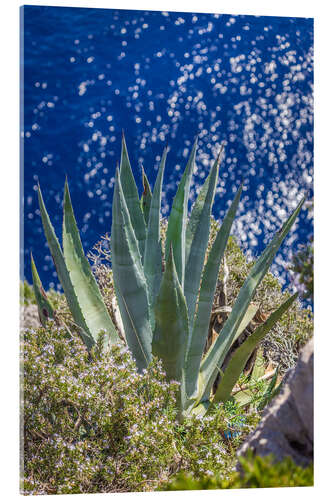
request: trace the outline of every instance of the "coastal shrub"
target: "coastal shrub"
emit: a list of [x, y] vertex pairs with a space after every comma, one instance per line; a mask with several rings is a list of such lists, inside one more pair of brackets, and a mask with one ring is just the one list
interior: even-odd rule
[[[28, 494], [128, 491], [147, 491], [156, 489], [181, 471], [188, 477], [203, 477], [205, 482], [195, 487], [203, 488], [214, 483], [216, 477], [229, 478], [236, 463], [235, 452], [245, 437], [258, 423], [261, 414], [240, 407], [231, 401], [217, 407], [209, 416], [188, 418], [181, 424], [175, 424], [175, 396], [177, 384], [167, 384], [160, 364], [154, 359], [154, 367], [139, 377], [126, 348], [114, 347], [111, 358], [100, 352], [89, 354], [76, 333], [64, 294], [50, 290], [46, 293], [62, 321], [72, 327], [68, 330], [50, 322], [46, 328], [25, 331], [22, 349], [24, 373], [24, 396], [22, 413], [24, 422], [22, 491]], [[291, 349], [285, 366], [294, 365], [300, 347], [312, 333], [312, 313], [296, 302], [273, 329], [274, 342], [263, 341], [267, 363], [272, 358], [281, 363], [285, 350]], [[106, 304], [111, 313], [114, 294], [109, 250], [103, 237], [90, 254], [94, 272]], [[229, 270], [228, 284], [228, 299], [232, 303], [251, 265], [243, 254], [234, 237], [230, 237], [226, 249], [226, 257]], [[268, 310], [286, 297], [277, 278], [268, 272], [256, 293]], [[142, 389], [151, 386], [150, 404], [157, 409], [148, 417], [142, 418]], [[253, 392], [256, 408], [265, 394], [263, 382], [259, 382]], [[24, 284], [27, 305], [35, 302], [31, 285]], [[223, 277], [223, 266], [220, 267], [216, 297]], [[212, 219], [211, 240], [216, 222]], [[78, 424], [79, 412], [85, 420]], [[111, 408], [123, 408], [118, 413]], [[242, 376], [240, 381], [246, 383], [246, 377]], [[160, 231], [163, 237], [163, 220]]]
[[168, 484], [162, 485], [161, 490], [167, 491], [188, 490], [217, 489], [263, 488], [280, 487], [296, 487], [313, 486], [314, 481], [313, 476], [313, 463], [305, 468], [296, 465], [290, 457], [286, 457], [282, 462], [275, 463], [272, 455], [264, 457], [257, 456], [255, 457], [250, 453], [245, 457], [240, 457], [241, 471], [232, 473], [229, 479], [224, 478], [220, 475], [211, 476], [203, 475], [199, 477], [192, 474], [185, 473], [181, 473], [172, 479]]
[[21, 491], [25, 494], [49, 494], [137, 491], [154, 490], [180, 471], [213, 476], [218, 473], [228, 477], [236, 462], [236, 450], [244, 438], [259, 422], [259, 414], [255, 412], [249, 413], [243, 417], [241, 431], [227, 440], [225, 432], [241, 418], [236, 407], [218, 407], [210, 416], [188, 418], [180, 425], [176, 420], [176, 396], [178, 382], [167, 382], [160, 362], [154, 359], [148, 369], [139, 374], [127, 347], [112, 346], [110, 354], [103, 351], [103, 334], [89, 354], [80, 338], [65, 328], [60, 327], [53, 321], [49, 321], [45, 327], [25, 330], [23, 334], [22, 353], [22, 405], [23, 429], [22, 452], [23, 465]]

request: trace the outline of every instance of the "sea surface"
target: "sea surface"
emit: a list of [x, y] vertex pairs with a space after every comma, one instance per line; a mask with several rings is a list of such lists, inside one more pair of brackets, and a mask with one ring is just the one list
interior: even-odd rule
[[[167, 215], [196, 134], [200, 140], [190, 199], [192, 203], [223, 141], [226, 145], [213, 211], [216, 218], [222, 219], [241, 181], [245, 180], [245, 189], [233, 232], [248, 256], [257, 257], [305, 192], [311, 201], [313, 194], [313, 19], [148, 11], [26, 6], [21, 9], [22, 141], [22, 190], [24, 234], [21, 275], [31, 282], [30, 252], [33, 253], [44, 287], [59, 286], [53, 264], [42, 229], [36, 190], [39, 181], [46, 205], [57, 234], [61, 239], [63, 185], [67, 175], [73, 204], [85, 251], [89, 250], [106, 233], [110, 232], [112, 199], [116, 164], [120, 157], [122, 128], [125, 134], [132, 167], [141, 192], [141, 165], [153, 186], [164, 145], [169, 145], [164, 184], [163, 214]], [[292, 284], [292, 277], [287, 269], [292, 255], [302, 243], [306, 243], [313, 230], [312, 212], [305, 208], [277, 256], [272, 269], [286, 286]]]

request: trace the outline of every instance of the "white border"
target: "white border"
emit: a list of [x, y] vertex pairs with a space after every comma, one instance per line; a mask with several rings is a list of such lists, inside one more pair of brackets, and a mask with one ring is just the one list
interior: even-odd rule
[[[135, 1], [121, 0], [40, 1], [30, 0], [27, 5], [39, 5], [152, 10], [164, 10], [184, 12], [202, 12], [315, 18], [315, 329], [316, 333], [315, 362], [316, 375], [315, 382], [315, 488], [302, 488], [259, 490], [238, 490], [139, 494], [113, 494], [111, 498], [130, 498], [134, 497], [153, 498], [220, 498], [220, 494], [227, 498], [246, 499], [255, 498], [280, 498], [281, 494], [289, 498], [313, 498], [318, 495], [325, 500], [331, 492], [332, 414], [329, 405], [331, 399], [332, 337], [333, 333], [332, 322], [332, 250], [333, 246], [332, 203], [332, 113], [332, 29], [329, 2], [317, 2], [302, 0], [281, 0], [277, 2], [238, 0], [215, 1], [181, 0]], [[2, 474], [1, 491], [4, 498], [21, 498], [18, 492], [18, 418], [19, 414], [18, 395], [18, 292], [19, 272], [18, 267], [19, 229], [19, 79], [19, 6], [23, 4], [16, 0], [2, 1], [1, 23], [1, 114], [1, 153], [5, 149], [5, 155], [1, 154], [1, 235], [1, 302], [2, 307], [1, 350], [1, 470]], [[105, 498], [105, 494], [96, 494], [94, 498]], [[53, 496], [49, 498], [72, 498], [67, 496]], [[79, 498], [92, 498], [82, 494]]]

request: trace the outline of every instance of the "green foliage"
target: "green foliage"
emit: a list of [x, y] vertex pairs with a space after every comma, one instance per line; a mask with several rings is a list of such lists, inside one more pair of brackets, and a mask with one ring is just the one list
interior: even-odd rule
[[[117, 168], [112, 210], [111, 253], [114, 285], [127, 343], [140, 371], [148, 367], [154, 352], [161, 358], [168, 380], [176, 379], [180, 384], [179, 410], [182, 418], [197, 407], [202, 411], [207, 408], [214, 382], [231, 346], [253, 317], [254, 306], [251, 302], [258, 287], [265, 277], [278, 249], [289, 231], [304, 203], [304, 198], [276, 234], [262, 254], [250, 268], [246, 279], [240, 289], [232, 310], [221, 331], [204, 356], [205, 344], [209, 332], [210, 318], [221, 260], [224, 254], [242, 191], [241, 185], [217, 233], [208, 256], [209, 226], [222, 152], [217, 157], [195, 203], [188, 221], [188, 199], [197, 146], [195, 142], [174, 199], [166, 232], [165, 254], [166, 270], [162, 276], [163, 258], [159, 224], [162, 180], [166, 157], [164, 152], [155, 186], [151, 197], [147, 177], [143, 177], [145, 198], [140, 201], [123, 135], [120, 168]], [[74, 320], [81, 330], [81, 335], [90, 350], [102, 328], [108, 334], [105, 338], [115, 344], [119, 339], [115, 328], [84, 254], [72, 207], [66, 179], [64, 199], [63, 251], [60, 246], [46, 211], [40, 190], [38, 194], [44, 229], [57, 270]], [[256, 345], [290, 306], [295, 297], [287, 298], [284, 302], [251, 337], [241, 363], [234, 363], [232, 374], [221, 378], [220, 384], [227, 386], [220, 401], [225, 400]], [[170, 324], [171, 310], [174, 318]], [[176, 349], [175, 339], [180, 341]]]
[[[99, 333], [96, 344], [89, 354], [78, 335], [70, 335], [68, 331], [49, 321], [44, 328], [25, 331], [22, 345], [24, 439], [23, 444], [24, 466], [21, 489], [24, 494], [51, 494], [138, 491], [154, 490], [178, 471], [229, 476], [236, 461], [236, 450], [245, 435], [256, 426], [260, 417], [255, 412], [241, 418], [238, 407], [228, 404], [225, 409], [220, 406], [208, 416], [185, 419], [181, 425], [176, 420], [176, 397], [178, 389], [178, 382], [167, 382], [160, 362], [155, 359], [148, 369], [139, 374], [127, 348], [113, 345], [110, 353], [105, 353], [103, 334]], [[229, 427], [241, 419], [243, 424], [240, 435], [226, 441], [223, 434]]]
[[250, 355], [252, 353], [256, 346], [264, 337], [275, 323], [279, 320], [295, 299], [297, 294], [291, 297], [280, 306], [280, 308], [273, 312], [267, 320], [256, 329], [254, 333], [247, 338], [233, 355], [226, 368], [222, 376], [222, 383], [220, 383], [214, 397], [214, 402], [223, 402], [227, 400], [232, 390], [238, 379], [240, 374], [243, 370]]
[[52, 305], [49, 300], [42, 285], [32, 254], [31, 255], [31, 266], [33, 281], [33, 287], [38, 307], [39, 318], [44, 327], [49, 317], [51, 320], [54, 316], [54, 311]]
[[[313, 334], [313, 312], [309, 309], [304, 309], [297, 299], [261, 342], [266, 360], [280, 366], [280, 370], [282, 374], [296, 363], [301, 348]], [[227, 284], [229, 305], [233, 306], [242, 285], [254, 263], [246, 258], [235, 238], [231, 236], [228, 241], [225, 255], [229, 273]], [[287, 300], [291, 296], [288, 291], [282, 292], [281, 282], [271, 272], [267, 272], [257, 289], [253, 298], [254, 303], [259, 304], [260, 311], [264, 314], [269, 314], [280, 306], [283, 301]], [[211, 231], [208, 248], [211, 247], [220, 224], [212, 217], [211, 224]], [[220, 292], [222, 280], [224, 276], [223, 265], [221, 265], [219, 270], [217, 287], [215, 295], [215, 302]]]
[[204, 475], [194, 477], [190, 474], [182, 473], [178, 475], [169, 483], [163, 486], [161, 490], [173, 491], [180, 490], [222, 489], [256, 488], [313, 486], [313, 463], [305, 468], [300, 467], [295, 464], [289, 456], [282, 461], [275, 464], [273, 456], [260, 457], [249, 454], [245, 457], [240, 457], [239, 460], [242, 468], [241, 472], [234, 472], [229, 479], [225, 478], [220, 475], [210, 476]]
[[[27, 306], [31, 304], [37, 304], [37, 302], [33, 287], [33, 286], [29, 284], [25, 279], [24, 281], [20, 281], [20, 299], [21, 305]], [[45, 292], [48, 300], [51, 302], [55, 309], [58, 309], [61, 305], [61, 303], [64, 308], [64, 295], [58, 292], [51, 288]]]
[[258, 411], [262, 411], [265, 407], [280, 391], [282, 383], [282, 380], [278, 385], [277, 383], [277, 379], [279, 371], [277, 367], [273, 376], [269, 384], [266, 385], [265, 390], [257, 407]]
[[140, 376], [127, 349], [113, 346], [109, 356], [99, 348], [100, 339], [90, 355], [77, 337], [69, 338], [67, 331], [56, 327], [54, 323], [48, 323], [47, 329], [27, 330], [24, 335], [24, 434], [25, 476], [23, 488], [26, 493], [69, 493], [144, 490], [151, 487], [150, 481], [156, 481], [172, 460], [175, 453], [173, 442], [176, 383], [166, 384], [160, 363], [156, 363]]
[[107, 334], [105, 338], [106, 342], [117, 342], [118, 336], [104, 303], [99, 289], [83, 250], [72, 207], [68, 186], [66, 178], [64, 193], [63, 220], [63, 248], [61, 248], [45, 206], [40, 188], [38, 185], [38, 199], [44, 231], [59, 278], [75, 323], [80, 330], [81, 335], [89, 349], [93, 346], [100, 330], [105, 330]]
[[36, 303], [36, 299], [33, 288], [25, 279], [24, 281], [20, 281], [20, 297], [21, 305], [37, 304]]
[[254, 408], [261, 412], [270, 401], [278, 394], [281, 387], [281, 382], [277, 383], [278, 368], [276, 369], [273, 376], [270, 380], [256, 379], [252, 375], [249, 379], [246, 375], [241, 375], [229, 401], [238, 404], [240, 408]]
[[[264, 357], [266, 365], [270, 362], [275, 366], [279, 365], [280, 375], [284, 374], [286, 370], [295, 365], [300, 349], [313, 334], [313, 315], [310, 309], [303, 309], [300, 301], [296, 300], [260, 343], [264, 350]], [[234, 236], [230, 236], [226, 247], [225, 256], [229, 272], [227, 287], [228, 303], [232, 306], [247, 275], [253, 264], [247, 260]], [[110, 251], [106, 243], [110, 239], [107, 234], [97, 243], [89, 254], [103, 297], [110, 312], [112, 308], [111, 304], [115, 297], [112, 272], [110, 265], [111, 260]], [[261, 312], [269, 314], [273, 310], [278, 308], [281, 303], [290, 297], [289, 292], [283, 292], [279, 280], [272, 273], [268, 272], [258, 287], [252, 301], [260, 305]], [[224, 275], [222, 263], [218, 273], [218, 281], [214, 297], [213, 307], [217, 306]], [[210, 250], [220, 224], [212, 216], [208, 248]], [[160, 231], [162, 247], [163, 248], [167, 223], [166, 219], [162, 219], [160, 223]]]

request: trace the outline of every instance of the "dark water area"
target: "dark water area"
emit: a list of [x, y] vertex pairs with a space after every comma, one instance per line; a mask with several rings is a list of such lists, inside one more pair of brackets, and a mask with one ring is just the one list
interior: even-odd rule
[[[61, 239], [63, 185], [67, 174], [73, 205], [86, 252], [111, 228], [111, 208], [116, 164], [120, 157], [121, 132], [124, 128], [133, 171], [141, 190], [141, 164], [153, 186], [162, 152], [167, 140], [169, 146], [164, 185], [163, 214], [167, 214], [195, 137], [199, 135], [199, 148], [190, 198], [192, 202], [223, 140], [226, 145], [213, 212], [221, 220], [241, 181], [245, 179], [245, 190], [233, 231], [242, 247], [250, 256], [258, 255], [305, 192], [313, 198], [313, 19], [178, 13], [53, 7], [25, 6], [22, 10], [22, 74], [24, 81], [22, 93], [24, 103], [21, 136], [23, 145], [24, 239], [22, 275], [31, 283], [30, 256], [32, 250], [44, 287], [59, 285], [42, 229], [36, 190], [39, 181], [49, 213], [57, 234]], [[293, 253], [312, 234], [313, 218], [307, 209], [303, 209], [297, 223], [286, 239], [272, 267], [286, 285], [291, 281], [286, 267]]]

